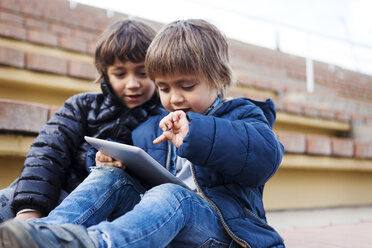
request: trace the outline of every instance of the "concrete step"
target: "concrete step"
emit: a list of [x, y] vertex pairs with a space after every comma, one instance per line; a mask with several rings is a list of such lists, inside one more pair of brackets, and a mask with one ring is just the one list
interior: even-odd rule
[[287, 248], [295, 248], [299, 247], [304, 248], [354, 248], [352, 247], [364, 248], [371, 247], [372, 239], [371, 233], [372, 227], [372, 206], [356, 206], [358, 207], [338, 208], [332, 208], [305, 210], [269, 211], [267, 214], [268, 221], [283, 237]]

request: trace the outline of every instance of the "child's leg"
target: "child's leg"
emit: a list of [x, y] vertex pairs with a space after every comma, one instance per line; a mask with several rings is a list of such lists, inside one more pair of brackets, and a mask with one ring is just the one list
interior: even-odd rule
[[[0, 190], [0, 223], [1, 223], [9, 219], [11, 219], [15, 217], [12, 210], [11, 209], [11, 205], [13, 201], [16, 188], [18, 181], [18, 177], [14, 182], [10, 184], [7, 188]], [[61, 189], [60, 193], [60, 197], [58, 201], [59, 203], [63, 201], [64, 198], [68, 195], [65, 191]]]
[[133, 210], [111, 222], [106, 221], [94, 226], [88, 228], [89, 234], [93, 241], [101, 247], [164, 247], [168, 245], [179, 247], [198, 247], [204, 244], [204, 247], [228, 247], [231, 239], [224, 229], [214, 209], [204, 200], [195, 193], [173, 184], [164, 184], [147, 191], [140, 203], [135, 206]]
[[34, 219], [30, 221], [33, 223], [59, 224], [68, 223], [80, 224], [86, 226], [90, 226], [98, 223], [104, 220], [111, 219], [118, 217], [130, 210], [141, 200], [141, 194], [145, 193], [145, 188], [123, 170], [118, 168], [104, 166], [102, 167], [95, 167], [86, 179], [69, 195], [46, 217], [39, 219]]
[[1, 223], [9, 219], [14, 218], [14, 215], [11, 209], [11, 203], [12, 203], [15, 190], [18, 179], [17, 179], [12, 183], [7, 188], [0, 190], [0, 223]]

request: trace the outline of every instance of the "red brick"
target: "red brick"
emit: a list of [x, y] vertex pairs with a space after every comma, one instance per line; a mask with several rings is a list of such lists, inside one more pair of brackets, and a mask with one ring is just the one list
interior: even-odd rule
[[81, 29], [74, 29], [72, 32], [72, 34], [74, 37], [79, 38], [85, 41], [95, 41], [97, 40], [99, 35], [93, 32], [86, 31]]
[[86, 53], [87, 49], [87, 43], [83, 40], [79, 38], [67, 37], [66, 35], [65, 37], [61, 37], [59, 40], [59, 47], [66, 49], [75, 51], [80, 52]]
[[242, 97], [243, 97], [243, 92], [233, 89], [229, 89], [231, 90], [228, 90], [226, 95], [229, 97], [235, 98]]
[[51, 106], [49, 109], [48, 116], [48, 120], [52, 118], [58, 110], [59, 110], [60, 106]]
[[316, 107], [309, 105], [304, 105], [303, 107], [303, 111], [304, 115], [314, 117], [318, 117], [319, 115], [319, 111]]
[[26, 0], [22, 0], [20, 1], [21, 5], [21, 12], [25, 13], [25, 14], [34, 16], [39, 17], [41, 17], [42, 12], [47, 8], [49, 0], [30, 0], [24, 1]]
[[308, 135], [306, 138], [306, 150], [308, 154], [319, 155], [324, 155], [328, 156], [331, 155], [331, 142], [330, 138], [326, 136], [314, 135]]
[[345, 111], [335, 111], [335, 117], [337, 120], [349, 122], [351, 118], [350, 115], [350, 113], [348, 113]]
[[42, 31], [36, 30], [29, 30], [27, 33], [27, 40], [32, 42], [50, 46], [57, 46], [58, 44], [58, 37], [55, 35], [49, 32]]
[[332, 109], [328, 108], [320, 108], [319, 111], [319, 117], [329, 119], [334, 119], [335, 117], [335, 113]]
[[26, 30], [22, 27], [21, 27], [14, 25], [2, 23], [0, 23], [0, 36], [3, 36], [15, 39], [21, 40], [25, 40], [26, 36]]
[[65, 75], [67, 72], [67, 60], [60, 58], [52, 57], [43, 55], [33, 54], [28, 54], [30, 53], [26, 54], [26, 68], [39, 71], [48, 72]]
[[358, 158], [367, 158], [372, 159], [372, 143], [369, 142], [355, 141], [354, 148], [355, 157]]
[[43, 20], [42, 21], [34, 18], [27, 17], [25, 20], [25, 23], [26, 27], [37, 29], [45, 31], [49, 30], [48, 29], [48, 23]]
[[352, 139], [342, 138], [332, 138], [331, 141], [332, 152], [331, 152], [333, 156], [348, 157], [353, 157], [354, 153], [354, 143]]
[[365, 115], [365, 123], [368, 124], [372, 124], [372, 115]]
[[0, 12], [0, 20], [1, 22], [5, 22], [12, 23], [16, 25], [21, 26], [23, 25], [23, 17], [12, 13], [2, 12]]
[[275, 105], [276, 111], [284, 111], [285, 109], [285, 105], [283, 100], [278, 97], [276, 97], [271, 100], [273, 100]]
[[73, 61], [69, 61], [68, 64], [68, 75], [75, 77], [89, 79], [94, 79], [96, 78], [98, 74], [93, 64], [91, 63], [86, 63]]
[[22, 68], [24, 67], [25, 60], [25, 56], [24, 52], [17, 50], [9, 48], [4, 47], [0, 47], [0, 64]]
[[0, 99], [0, 130], [11, 131], [26, 133], [37, 133], [43, 127], [47, 120], [49, 107], [45, 105], [24, 102], [9, 100]]
[[95, 53], [96, 45], [96, 41], [92, 42], [88, 42], [87, 45], [87, 53], [93, 55]]
[[352, 112], [351, 114], [350, 112], [350, 117], [353, 124], [363, 124], [364, 122], [364, 120], [361, 114], [361, 113]]
[[71, 33], [71, 28], [70, 28], [66, 26], [55, 23], [51, 23], [50, 26], [50, 30], [55, 33], [63, 35], [71, 35], [72, 31]]
[[278, 139], [280, 140], [283, 145], [285, 149], [285, 152], [294, 153], [305, 153], [306, 151], [306, 138], [304, 134], [300, 133], [282, 132], [278, 132], [277, 135]]
[[46, 19], [50, 19], [59, 22], [70, 22], [70, 16], [68, 16], [69, 12], [71, 12], [69, 5], [69, 1], [66, 1], [55, 0], [51, 1], [47, 1], [47, 3], [41, 13], [42, 17]]
[[287, 101], [284, 103], [285, 109], [285, 110], [291, 113], [297, 114], [301, 115], [303, 113], [302, 109], [302, 105], [299, 103], [297, 102], [293, 102]]
[[[86, 5], [82, 4], [77, 4], [76, 8], [72, 10], [74, 11], [71, 13], [75, 16], [79, 16], [80, 17], [79, 22], [77, 26], [82, 27], [85, 29], [95, 30], [99, 29], [101, 19], [107, 19], [106, 13], [106, 9], [101, 9]], [[124, 15], [122, 14], [118, 14], [120, 15], [119, 19], [123, 19]], [[93, 15], [96, 18], [92, 18]]]
[[20, 6], [17, 0], [1, 0], [0, 3], [0, 8], [7, 9], [15, 11], [19, 11], [20, 10]]

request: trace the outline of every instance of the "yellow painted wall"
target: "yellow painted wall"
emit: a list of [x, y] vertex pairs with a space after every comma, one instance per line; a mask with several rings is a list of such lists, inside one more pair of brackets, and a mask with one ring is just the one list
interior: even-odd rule
[[75, 94], [86, 92], [100, 92], [100, 88], [99, 84], [95, 84], [91, 81], [87, 80], [78, 79], [60, 75], [56, 75], [31, 71], [21, 69], [2, 67], [0, 65], [0, 98], [7, 99], [38, 103], [52, 106], [55, 105], [59, 106], [63, 104], [66, 99]]
[[8, 187], [11, 182], [18, 177], [21, 171], [23, 163], [25, 158], [24, 157], [6, 156], [0, 156], [0, 189], [2, 189]]
[[266, 185], [264, 193], [264, 203], [267, 210], [298, 209], [305, 209], [326, 207], [372, 205], [372, 171], [328, 170], [281, 168]]

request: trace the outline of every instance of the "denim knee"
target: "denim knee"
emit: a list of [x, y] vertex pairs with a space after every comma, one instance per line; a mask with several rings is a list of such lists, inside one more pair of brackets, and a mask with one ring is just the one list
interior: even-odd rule
[[169, 203], [175, 207], [179, 206], [183, 202], [186, 200], [191, 199], [194, 197], [200, 197], [193, 192], [179, 185], [170, 183], [165, 183], [167, 184], [162, 184], [155, 187], [146, 192], [144, 196], [144, 200], [151, 199], [151, 198], [155, 200], [156, 201], [163, 201]]
[[164, 195], [165, 197], [173, 195], [176, 196], [184, 196], [182, 197], [189, 196], [190, 194], [194, 194], [193, 192], [179, 185], [171, 183], [165, 183], [152, 188], [148, 193], [154, 193]]
[[117, 167], [111, 166], [97, 166], [95, 167], [90, 167], [91, 173], [100, 174], [112, 174], [117, 175], [126, 174], [125, 170], [122, 169]]
[[99, 166], [97, 167], [91, 167], [91, 172], [88, 177], [94, 177], [105, 178], [106, 182], [110, 181], [111, 182], [115, 182], [115, 181], [127, 178], [130, 178], [129, 174], [123, 170], [123, 169], [111, 166]]
[[94, 181], [98, 180], [101, 182], [105, 182], [106, 185], [111, 185], [111, 186], [117, 183], [122, 184], [128, 184], [133, 185], [134, 189], [138, 192], [142, 194], [147, 190], [139, 181], [124, 170], [120, 168], [109, 166], [101, 166], [97, 167], [91, 167], [91, 172], [88, 177], [88, 180]]

